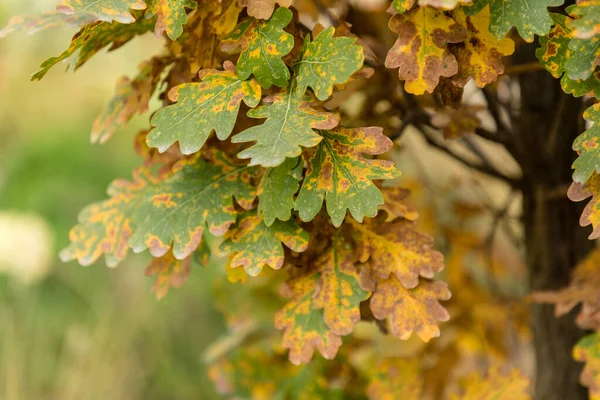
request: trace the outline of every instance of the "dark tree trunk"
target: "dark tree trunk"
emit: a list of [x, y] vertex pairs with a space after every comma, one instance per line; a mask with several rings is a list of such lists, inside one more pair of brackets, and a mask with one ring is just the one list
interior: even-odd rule
[[[583, 204], [572, 203], [566, 196], [566, 189], [571, 181], [571, 165], [576, 155], [570, 145], [583, 128], [581, 116], [582, 101], [562, 92], [558, 79], [553, 78], [545, 71], [523, 74], [519, 79], [521, 90], [521, 106], [516, 129], [516, 146], [523, 155], [521, 162], [524, 176], [523, 193], [523, 208], [530, 287], [531, 291], [562, 288], [568, 284], [572, 269], [593, 247], [594, 243], [586, 238], [590, 230], [581, 228], [578, 224]], [[532, 305], [532, 324], [536, 356], [535, 393], [534, 400], [571, 400], [588, 399], [587, 390], [577, 383], [583, 366], [572, 359], [572, 347], [586, 333], [575, 326], [573, 313], [556, 319], [551, 305]], [[535, 45], [524, 45], [519, 48], [515, 58], [517, 63], [526, 63], [535, 61], [534, 55]]]

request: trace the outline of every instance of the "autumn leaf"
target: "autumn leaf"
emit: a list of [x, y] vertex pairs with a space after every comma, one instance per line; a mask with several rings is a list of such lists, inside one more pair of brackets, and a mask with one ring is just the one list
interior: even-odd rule
[[118, 81], [116, 87], [116, 92], [112, 99], [106, 104], [101, 113], [94, 122], [91, 134], [91, 139], [92, 143], [104, 143], [111, 137], [117, 128], [127, 123], [136, 113], [142, 114], [148, 111], [148, 103], [156, 88], [162, 72], [169, 62], [168, 60], [161, 58], [154, 57], [149, 61], [142, 63], [139, 67], [139, 74], [132, 80], [127, 77], [121, 77]]
[[482, 11], [473, 16], [468, 16], [460, 9], [454, 10], [453, 19], [464, 28], [466, 35], [464, 42], [449, 46], [458, 63], [458, 73], [452, 77], [452, 83], [463, 88], [472, 77], [477, 87], [483, 87], [495, 81], [504, 71], [504, 66], [501, 57], [511, 55], [515, 48], [514, 43], [509, 37], [499, 40], [488, 31], [490, 16], [489, 7], [485, 7]]
[[531, 381], [522, 375], [518, 370], [514, 369], [507, 375], [503, 375], [495, 368], [490, 370], [487, 376], [483, 378], [476, 373], [467, 378], [463, 384], [465, 388], [464, 393], [460, 395], [455, 394], [450, 397], [453, 400], [530, 400], [528, 389]]
[[237, 25], [233, 32], [221, 42], [221, 46], [224, 51], [230, 51], [240, 46], [242, 50], [237, 63], [237, 69], [239, 77], [244, 80], [253, 75], [262, 87], [266, 89], [274, 85], [281, 87], [287, 86], [290, 76], [289, 70], [281, 58], [290, 52], [294, 45], [294, 37], [283, 30], [292, 21], [292, 12], [286, 8], [279, 8], [267, 22], [251, 18]]
[[185, 8], [191, 9], [196, 8], [197, 2], [193, 0], [154, 0], [146, 12], [146, 18], [153, 18], [156, 14], [157, 18], [154, 32], [157, 37], [161, 35], [165, 32], [171, 40], [176, 40], [183, 33], [183, 27], [187, 22], [187, 15]]
[[156, 276], [152, 289], [156, 296], [159, 300], [165, 297], [171, 287], [178, 288], [188, 279], [192, 262], [193, 256], [190, 256], [183, 260], [176, 260], [170, 251], [162, 257], [152, 259], [150, 263], [146, 268], [145, 273], [146, 276]]
[[391, 399], [414, 400], [418, 400], [422, 399], [422, 392], [423, 380], [419, 366], [418, 360], [409, 360], [397, 358], [388, 358], [379, 361], [371, 373], [370, 381], [367, 390], [369, 400], [386, 400]]
[[490, 9], [491, 18], [489, 26], [489, 31], [499, 40], [503, 39], [514, 25], [522, 38], [527, 42], [532, 42], [535, 35], [543, 35], [547, 34], [553, 24], [548, 11], [548, 7], [556, 7], [562, 5], [565, 0], [473, 0], [473, 7], [465, 7], [464, 10], [469, 15], [475, 15], [489, 5]]
[[448, 43], [459, 43], [466, 39], [465, 30], [443, 12], [429, 7], [420, 7], [406, 13], [393, 16], [389, 24], [390, 29], [398, 34], [398, 38], [386, 57], [385, 64], [386, 68], [399, 68], [399, 79], [405, 81], [405, 90], [410, 93], [420, 95], [426, 92], [431, 93], [438, 84], [440, 77], [449, 77], [455, 75], [458, 71], [458, 65], [455, 58], [448, 50]]
[[291, 211], [294, 207], [294, 196], [299, 188], [299, 182], [302, 178], [303, 164], [299, 158], [290, 158], [285, 160], [282, 164], [274, 168], [268, 168], [265, 172], [258, 188], [258, 194], [259, 200], [258, 209], [258, 213], [262, 215], [265, 224], [268, 226], [272, 225], [275, 220], [288, 221], [291, 216]]
[[332, 243], [309, 265], [303, 266], [310, 271], [292, 279], [282, 286], [282, 294], [291, 300], [275, 316], [275, 327], [284, 330], [283, 347], [290, 349], [289, 357], [293, 364], [306, 363], [311, 359], [315, 348], [327, 359], [333, 358], [341, 344], [341, 336], [350, 334], [360, 319], [359, 303], [369, 297], [369, 292], [361, 287], [358, 272], [353, 264], [353, 254], [342, 236], [338, 231], [333, 234]]
[[385, 187], [381, 189], [384, 199], [384, 204], [380, 205], [380, 209], [384, 210], [387, 214], [386, 222], [390, 222], [398, 218], [401, 218], [410, 221], [415, 221], [419, 218], [419, 213], [414, 205], [409, 203], [407, 199], [410, 195], [410, 190], [396, 186], [391, 187]]
[[564, 91], [571, 94], [576, 97], [580, 97], [587, 94], [600, 98], [600, 78], [599, 74], [595, 73], [591, 75], [586, 79], [577, 80], [571, 79], [566, 71], [566, 64], [572, 53], [569, 47], [573, 33], [571, 29], [570, 19], [564, 15], [552, 13], [551, 16], [555, 24], [547, 36], [541, 36], [539, 40], [541, 47], [536, 50], [536, 55], [543, 67], [556, 78], [560, 78], [561, 85]]
[[156, 127], [148, 134], [147, 141], [149, 146], [158, 148], [160, 152], [164, 152], [178, 140], [181, 154], [192, 154], [198, 151], [204, 144], [213, 130], [221, 141], [228, 138], [234, 127], [242, 100], [250, 107], [254, 107], [260, 102], [261, 94], [261, 87], [253, 80], [243, 80], [239, 78], [232, 63], [224, 62], [225, 71], [211, 70], [201, 70], [199, 76], [202, 82], [198, 83], [187, 83], [174, 87], [169, 93], [170, 100], [177, 103], [161, 109], [152, 117], [151, 124]]
[[23, 30], [30, 34], [43, 30], [60, 26], [71, 27], [79, 27], [93, 22], [97, 20], [96, 16], [89, 14], [66, 15], [62, 13], [54, 12], [47, 12], [42, 14], [32, 15], [21, 15], [10, 18], [6, 26], [0, 30], [0, 38], [4, 38], [13, 32]]
[[265, 265], [277, 270], [284, 265], [284, 250], [282, 244], [296, 252], [303, 252], [308, 247], [309, 235], [292, 218], [288, 221], [276, 221], [268, 227], [264, 222], [261, 216], [257, 216], [255, 212], [249, 212], [241, 216], [235, 226], [228, 231], [220, 248], [221, 255], [231, 255], [230, 265], [234, 268], [243, 267], [247, 274], [251, 276], [257, 276]]
[[267, 118], [263, 124], [246, 129], [232, 138], [232, 143], [242, 143], [256, 141], [254, 145], [238, 154], [240, 159], [251, 159], [250, 165], [261, 165], [265, 167], [274, 167], [283, 163], [286, 157], [291, 158], [299, 156], [302, 151], [302, 147], [315, 147], [323, 138], [312, 129], [331, 129], [339, 123], [339, 117], [335, 114], [324, 111], [319, 111], [312, 107], [314, 101], [310, 96], [300, 97], [285, 89], [262, 100], [267, 104], [251, 110], [246, 114], [252, 118]]
[[356, 256], [361, 263], [367, 264], [369, 269], [381, 280], [387, 279], [393, 273], [403, 286], [408, 289], [415, 288], [419, 283], [419, 277], [428, 278], [433, 278], [434, 274], [444, 269], [444, 260], [442, 254], [432, 249], [434, 240], [428, 236], [417, 231], [416, 225], [412, 222], [399, 219], [389, 223], [383, 223], [378, 219], [365, 221], [361, 224], [349, 219], [349, 223], [352, 227], [352, 233], [357, 247]]
[[[445, 10], [451, 10], [456, 8], [458, 4], [465, 5], [470, 5], [472, 2], [472, 0], [419, 0], [418, 4], [423, 7], [428, 6]], [[411, 9], [418, 0], [393, 0], [393, 6], [395, 11], [401, 14]]]
[[481, 123], [478, 113], [486, 110], [486, 106], [466, 104], [462, 104], [458, 109], [453, 109], [446, 107], [438, 111], [431, 119], [432, 125], [441, 129], [444, 139], [457, 139], [471, 134], [475, 134], [478, 127], [480, 127]]
[[356, 44], [356, 39], [347, 37], [333, 37], [335, 29], [331, 27], [318, 34], [314, 40], [310, 41], [308, 36], [306, 37], [302, 54], [300, 59], [295, 65], [296, 71], [297, 89], [299, 94], [303, 95], [308, 87], [312, 88], [317, 98], [322, 101], [326, 100], [333, 92], [334, 85], [344, 83], [357, 71], [362, 67], [364, 59], [362, 47]]
[[600, 175], [593, 173], [589, 180], [584, 184], [574, 182], [570, 187], [567, 194], [570, 200], [575, 201], [582, 201], [590, 197], [593, 197], [591, 199], [584, 209], [580, 219], [580, 225], [585, 226], [592, 225], [593, 230], [588, 239], [596, 239], [600, 237]]
[[599, 173], [600, 169], [600, 103], [594, 105], [586, 110], [583, 115], [584, 119], [593, 123], [592, 126], [575, 139], [573, 146], [573, 150], [577, 151], [579, 155], [572, 165], [574, 170], [573, 177], [574, 181], [582, 184], [588, 181], [594, 172]]
[[392, 147], [392, 143], [382, 132], [382, 128], [368, 127], [351, 129], [341, 128], [331, 131], [318, 131], [324, 139], [317, 147], [306, 152], [307, 171], [295, 205], [301, 220], [307, 222], [313, 219], [321, 209], [324, 200], [334, 226], [339, 227], [342, 223], [348, 210], [357, 221], [361, 222], [365, 216], [372, 217], [376, 215], [378, 208], [384, 201], [381, 191], [373, 183], [373, 179], [391, 179], [400, 175], [391, 161], [365, 159], [362, 154], [378, 155], [387, 151]]
[[111, 23], [100, 21], [89, 24], [85, 26], [74, 36], [68, 49], [57, 57], [53, 57], [45, 61], [40, 65], [41, 69], [32, 76], [32, 80], [41, 80], [51, 67], [58, 63], [74, 55], [74, 59], [71, 64], [73, 70], [76, 70], [98, 52], [110, 44], [109, 51], [117, 49], [138, 35], [148, 32], [153, 28], [154, 22], [142, 18], [134, 23], [128, 24], [123, 24], [115, 22]]
[[239, 205], [247, 209], [251, 208], [256, 194], [250, 182], [252, 171], [249, 167], [233, 164], [221, 153], [216, 153], [211, 163], [199, 158], [183, 160], [176, 165], [170, 173], [163, 177], [152, 175], [149, 169], [143, 167], [135, 170], [133, 183], [117, 179], [108, 190], [110, 199], [89, 206], [80, 213], [78, 225], [70, 231], [71, 245], [61, 252], [61, 258], [65, 261], [76, 259], [83, 265], [89, 265], [105, 254], [107, 265], [112, 266], [116, 265], [126, 256], [129, 246], [137, 253], [149, 248], [153, 257], [162, 257], [172, 248], [173, 256], [180, 261], [186, 258], [200, 245], [205, 227], [216, 236], [223, 235], [236, 219], [236, 213], [233, 201], [234, 196]]
[[390, 331], [395, 336], [403, 340], [408, 339], [414, 331], [423, 341], [427, 342], [431, 339], [439, 336], [440, 332], [437, 323], [449, 320], [449, 313], [439, 304], [439, 300], [448, 300], [451, 296], [446, 284], [441, 281], [422, 281], [415, 289], [408, 289], [404, 287], [394, 274], [387, 279], [377, 281], [373, 294], [370, 300], [370, 308], [376, 319], [388, 321]]
[[590, 400], [596, 400], [600, 398], [600, 334], [596, 333], [592, 333], [582, 338], [576, 345], [573, 350], [573, 356], [576, 361], [585, 363], [580, 380], [581, 384], [589, 388]]
[[[582, 20], [576, 19], [574, 20], [568, 19], [567, 24], [572, 38], [569, 43], [569, 51], [565, 66], [566, 72], [571, 79], [576, 80], [586, 80], [593, 74], [600, 61], [600, 36], [594, 35], [589, 35], [590, 31], [580, 36], [576, 35], [573, 29], [581, 29], [585, 25], [585, 21], [593, 21], [593, 18], [585, 18]], [[595, 9], [600, 10], [595, 2], [587, 2], [579, 1], [578, 4], [568, 7], [567, 11], [571, 16], [578, 17], [584, 16], [586, 12]], [[589, 29], [593, 31], [594, 28]]]
[[57, 11], [68, 15], [73, 14], [94, 14], [100, 20], [109, 22], [114, 21], [124, 24], [129, 24], [135, 22], [135, 18], [130, 12], [130, 10], [142, 10], [146, 9], [146, 4], [144, 0], [64, 0], [61, 4], [57, 6]]
[[583, 329], [600, 329], [600, 293], [598, 289], [600, 286], [600, 251], [596, 248], [589, 253], [576, 267], [573, 273], [569, 286], [559, 290], [553, 291], [540, 291], [532, 293], [532, 300], [539, 303], [544, 303], [555, 304], [555, 314], [557, 318], [562, 316], [568, 313], [581, 303], [582, 305], [576, 319], [577, 325]]
[[600, 4], [595, 0], [578, 0], [576, 5], [568, 7], [567, 12], [572, 16], [576, 18], [569, 21], [569, 27], [572, 31], [574, 37], [582, 39], [588, 39], [600, 33]]
[[272, 17], [276, 2], [282, 7], [291, 7], [292, 0], [240, 0], [240, 5], [247, 8], [248, 15], [260, 19], [268, 19]]

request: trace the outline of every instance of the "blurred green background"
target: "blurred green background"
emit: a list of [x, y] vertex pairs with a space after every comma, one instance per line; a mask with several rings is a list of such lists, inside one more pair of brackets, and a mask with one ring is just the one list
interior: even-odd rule
[[[59, 64], [40, 82], [30, 83], [30, 75], [45, 58], [60, 54], [68, 45], [74, 29], [55, 29], [29, 36], [25, 33], [14, 33], [0, 42], [0, 399], [218, 399], [207, 376], [201, 353], [224, 329], [224, 322], [212, 306], [210, 293], [211, 279], [219, 269], [214, 267], [192, 272], [191, 278], [182, 288], [170, 291], [167, 297], [158, 302], [150, 289], [153, 279], [144, 277], [146, 258], [142, 255], [132, 255], [116, 269], [108, 269], [102, 261], [84, 269], [75, 263], [62, 264], [56, 255], [68, 242], [68, 230], [75, 222], [79, 210], [87, 204], [104, 198], [107, 185], [115, 178], [129, 178], [132, 167], [140, 163], [132, 147], [135, 131], [147, 125], [147, 116], [139, 118], [120, 131], [105, 145], [90, 145], [89, 134], [92, 122], [112, 93], [117, 78], [124, 74], [132, 76], [138, 63], [157, 51], [162, 42], [150, 34], [112, 53], [101, 53], [75, 73], [62, 71]], [[53, 10], [57, 0], [1, 0], [0, 5], [0, 27], [13, 15]]]

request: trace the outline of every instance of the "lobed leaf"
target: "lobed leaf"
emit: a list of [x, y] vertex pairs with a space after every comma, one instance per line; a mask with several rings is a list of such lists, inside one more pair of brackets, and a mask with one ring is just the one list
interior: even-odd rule
[[249, 212], [241, 216], [234, 228], [230, 229], [219, 249], [221, 254], [231, 256], [230, 262], [231, 268], [243, 267], [247, 274], [251, 276], [257, 276], [265, 265], [277, 270], [284, 265], [284, 251], [282, 243], [295, 252], [303, 252], [308, 247], [309, 235], [298, 225], [294, 219], [285, 222], [281, 221], [276, 221], [269, 226], [265, 224], [262, 217], [253, 212]]
[[576, 138], [573, 144], [573, 150], [577, 151], [579, 155], [572, 165], [574, 170], [573, 177], [574, 181], [582, 184], [588, 181], [594, 172], [599, 173], [600, 169], [600, 103], [594, 105], [586, 110], [583, 115], [586, 120], [592, 122], [592, 126]]
[[333, 93], [334, 85], [343, 84], [357, 71], [362, 67], [364, 60], [362, 47], [356, 44], [356, 39], [347, 37], [333, 37], [335, 29], [331, 27], [318, 34], [312, 42], [306, 37], [302, 54], [300, 59], [296, 64], [296, 73], [297, 89], [299, 94], [303, 95], [308, 87], [312, 88], [317, 98], [322, 101], [326, 100]]
[[175, 87], [169, 91], [169, 99], [176, 103], [161, 109], [152, 117], [151, 124], [156, 127], [148, 134], [147, 141], [149, 146], [158, 148], [159, 152], [164, 152], [176, 142], [179, 142], [179, 147], [182, 154], [192, 154], [200, 150], [213, 130], [221, 141], [227, 139], [233, 130], [242, 100], [250, 107], [258, 106], [261, 96], [261, 87], [253, 80], [244, 80], [239, 78], [232, 63], [224, 62], [225, 71], [211, 70], [201, 70], [199, 76], [202, 82], [198, 83], [186, 83]]
[[153, 0], [146, 12], [146, 18], [151, 18], [157, 15], [157, 18], [154, 32], [156, 36], [161, 36], [165, 31], [171, 40], [175, 40], [180, 37], [183, 32], [183, 27], [187, 22], [187, 14], [184, 8], [192, 9], [196, 8], [197, 2], [193, 0]]
[[283, 7], [290, 7], [293, 0], [240, 0], [240, 5], [247, 8], [248, 15], [260, 19], [268, 19], [272, 16], [276, 3]]
[[393, 16], [389, 24], [390, 29], [398, 34], [398, 38], [386, 57], [385, 64], [386, 68], [399, 68], [399, 79], [405, 81], [405, 91], [418, 95], [433, 91], [438, 84], [440, 77], [449, 77], [455, 75], [458, 71], [458, 65], [456, 59], [448, 50], [448, 43], [459, 43], [466, 39], [466, 32], [461, 26], [441, 11], [428, 7], [419, 7], [406, 13]]
[[292, 21], [292, 12], [286, 8], [278, 8], [268, 21], [262, 21], [254, 19], [250, 19], [238, 24], [232, 33], [221, 42], [222, 49], [226, 51], [232, 50], [238, 47], [242, 48], [237, 64], [238, 75], [243, 81], [253, 75], [262, 87], [266, 89], [274, 85], [281, 87], [287, 86], [291, 74], [281, 58], [290, 52], [294, 45], [294, 37], [283, 30]]
[[378, 179], [391, 179], [400, 175], [395, 168], [393, 162], [381, 160], [366, 160], [362, 154], [379, 155], [392, 148], [392, 142], [382, 132], [382, 128], [371, 127], [349, 129], [341, 128], [331, 131], [319, 131], [323, 140], [317, 147], [306, 152], [307, 172], [295, 204], [301, 220], [306, 222], [311, 220], [321, 211], [323, 200], [334, 225], [338, 228], [342, 223], [348, 210], [357, 221], [361, 222], [365, 216], [372, 217], [376, 215], [379, 205], [384, 203], [383, 195], [371, 180]]
[[[569, 44], [569, 48], [570, 52], [565, 63], [565, 69], [570, 79], [577, 80], [587, 80], [594, 72], [599, 63], [600, 57], [600, 36], [593, 36], [588, 38], [572, 38]], [[571, 6], [568, 10], [572, 12], [576, 6]]]
[[473, 7], [466, 7], [465, 12], [470, 15], [476, 14], [489, 5], [491, 18], [489, 26], [489, 30], [499, 40], [505, 37], [513, 26], [516, 27], [519, 34], [526, 42], [532, 42], [536, 34], [542, 36], [547, 34], [553, 24], [548, 11], [548, 7], [557, 7], [563, 4], [565, 0], [473, 0]]
[[[472, 0], [418, 0], [418, 4], [423, 7], [428, 6], [445, 10], [451, 10], [456, 8], [459, 4], [464, 5], [470, 5], [472, 2]], [[413, 8], [417, 0], [393, 0], [392, 4], [395, 11], [401, 14]]]
[[586, 79], [571, 79], [566, 71], [566, 65], [569, 59], [573, 55], [569, 47], [573, 34], [570, 23], [571, 19], [566, 16], [552, 13], [551, 16], [554, 22], [553, 27], [547, 36], [540, 36], [539, 40], [541, 47], [536, 50], [536, 55], [543, 67], [556, 78], [561, 78], [561, 85], [564, 91], [571, 94], [576, 97], [580, 97], [587, 94], [600, 98], [600, 75], [597, 73], [592, 74]]
[[41, 69], [32, 76], [32, 80], [40, 80], [56, 64], [74, 55], [74, 59], [71, 64], [74, 70], [78, 69], [82, 65], [98, 52], [110, 44], [109, 51], [117, 49], [128, 42], [136, 36], [151, 31], [155, 22], [141, 19], [134, 23], [128, 24], [123, 24], [115, 22], [111, 23], [99, 21], [84, 26], [72, 39], [69, 48], [57, 57], [53, 57], [45, 61], [40, 65]]
[[233, 164], [221, 153], [216, 152], [210, 162], [197, 157], [179, 162], [167, 176], [156, 177], [145, 167], [135, 170], [133, 182], [115, 181], [109, 189], [110, 199], [87, 207], [79, 216], [79, 223], [70, 233], [71, 245], [61, 252], [61, 258], [65, 261], [76, 259], [83, 265], [90, 265], [104, 253], [109, 266], [114, 266], [126, 256], [129, 246], [137, 253], [147, 248], [154, 257], [161, 257], [171, 249], [175, 259], [183, 260], [195, 251], [201, 243], [203, 233], [206, 227], [213, 235], [222, 236], [236, 220], [236, 212], [233, 201], [234, 196], [239, 205], [247, 209], [251, 208], [256, 194], [250, 182], [253, 171], [250, 167]]
[[568, 7], [567, 11], [572, 16], [577, 18], [569, 21], [569, 26], [573, 33], [574, 37], [582, 39], [588, 39], [600, 33], [600, 4], [595, 0], [578, 0], [576, 5]]
[[589, 388], [590, 399], [595, 400], [600, 398], [600, 334], [596, 332], [583, 337], [576, 345], [573, 350], [573, 356], [576, 361], [585, 363], [580, 379], [581, 384]]
[[250, 165], [261, 165], [265, 167], [274, 167], [283, 163], [286, 158], [292, 158], [300, 155], [303, 147], [315, 147], [323, 138], [312, 129], [331, 129], [339, 123], [339, 117], [335, 114], [324, 111], [319, 111], [311, 107], [314, 103], [313, 99], [307, 96], [301, 97], [294, 95], [292, 91], [285, 89], [280, 92], [264, 99], [267, 104], [249, 111], [247, 115], [252, 118], [267, 118], [263, 124], [246, 129], [232, 138], [232, 143], [242, 143], [256, 141], [254, 145], [238, 154], [240, 159], [251, 159]]
[[145, 276], [156, 276], [152, 289], [156, 296], [159, 300], [165, 297], [171, 287], [177, 288], [184, 284], [189, 277], [193, 256], [189, 256], [183, 260], [177, 260], [171, 252], [166, 253], [163, 257], [153, 258], [145, 270]]
[[580, 219], [580, 225], [585, 226], [592, 225], [593, 230], [588, 239], [596, 239], [600, 237], [600, 177], [597, 173], [593, 173], [588, 181], [584, 184], [573, 182], [569, 189], [567, 194], [570, 200], [575, 201], [582, 201], [590, 197], [592, 197], [584, 209]]
[[455, 21], [464, 28], [466, 35], [464, 42], [451, 46], [451, 51], [458, 63], [458, 73], [452, 77], [452, 83], [463, 88], [472, 77], [477, 86], [481, 88], [495, 81], [504, 71], [504, 66], [501, 57], [513, 54], [515, 49], [514, 42], [508, 38], [498, 39], [487, 30], [490, 20], [489, 8], [487, 7], [474, 16], [467, 16], [461, 8], [453, 12], [453, 16]]
[[392, 222], [383, 224], [378, 220], [368, 220], [360, 224], [350, 220], [352, 227], [352, 234], [357, 245], [356, 256], [361, 263], [367, 264], [369, 269], [380, 279], [386, 279], [393, 273], [405, 288], [410, 289], [415, 288], [419, 283], [419, 277], [433, 278], [434, 274], [444, 269], [444, 260], [442, 254], [432, 249], [433, 245], [433, 238], [418, 232], [414, 223], [402, 219], [398, 219]]
[[54, 12], [47, 12], [42, 14], [32, 15], [21, 15], [10, 18], [6, 26], [0, 30], [0, 38], [3, 38], [16, 31], [25, 30], [29, 35], [37, 32], [43, 30], [60, 26], [73, 27], [79, 27], [93, 22], [97, 20], [96, 16], [89, 14], [66, 15], [62, 13]]
[[303, 164], [300, 158], [290, 158], [285, 160], [282, 164], [274, 168], [268, 168], [265, 172], [258, 188], [258, 195], [259, 199], [258, 208], [258, 214], [262, 214], [264, 223], [268, 226], [272, 225], [275, 220], [288, 221], [291, 217], [294, 206], [294, 196], [298, 190], [303, 171]]
[[61, 4], [57, 6], [57, 11], [68, 15], [75, 14], [94, 14], [100, 20], [109, 22], [114, 21], [124, 24], [129, 24], [135, 22], [135, 18], [130, 12], [130, 10], [144, 10], [147, 6], [144, 0], [64, 0]]

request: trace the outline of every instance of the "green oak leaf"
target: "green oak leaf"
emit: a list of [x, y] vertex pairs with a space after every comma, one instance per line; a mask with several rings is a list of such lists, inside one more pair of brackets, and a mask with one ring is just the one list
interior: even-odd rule
[[598, 384], [600, 380], [600, 333], [596, 332], [585, 336], [577, 342], [573, 349], [573, 358], [580, 363], [584, 363], [584, 367], [580, 379], [581, 384], [589, 388], [590, 399], [596, 399], [600, 394], [600, 388]]
[[[585, 80], [594, 74], [596, 68], [600, 63], [600, 37], [597, 35], [584, 35], [573, 37], [569, 44], [570, 55], [565, 63], [565, 69], [570, 79], [577, 80]], [[574, 16], [578, 16], [583, 13], [582, 8], [578, 5], [574, 5], [567, 8], [567, 13]], [[572, 29], [577, 28], [576, 20], [567, 20], [567, 24], [571, 31], [571, 36], [576, 36]]]
[[192, 9], [197, 6], [197, 2], [193, 0], [153, 0], [150, 6], [146, 12], [146, 18], [151, 18], [156, 15], [157, 19], [154, 32], [156, 36], [160, 36], [165, 31], [171, 40], [176, 40], [183, 32], [183, 27], [187, 22], [187, 14], [184, 8]]
[[178, 140], [181, 154], [191, 154], [196, 152], [203, 146], [213, 129], [220, 140], [224, 140], [228, 138], [234, 127], [242, 100], [250, 107], [258, 106], [261, 96], [261, 89], [255, 80], [243, 80], [239, 78], [232, 63], [227, 61], [224, 65], [225, 71], [211, 70], [202, 70], [199, 74], [201, 83], [187, 83], [174, 87], [169, 93], [170, 100], [176, 103], [161, 109], [152, 117], [151, 124], [156, 127], [147, 135], [147, 142], [149, 146], [158, 148], [161, 153], [165, 151]]
[[362, 67], [364, 60], [362, 47], [356, 44], [356, 39], [347, 37], [333, 37], [335, 29], [330, 27], [319, 34], [312, 42], [306, 37], [301, 58], [296, 64], [296, 75], [298, 91], [300, 95], [304, 94], [307, 87], [311, 87], [319, 100], [324, 101], [332, 94], [334, 85], [345, 83], [350, 77], [354, 73]]
[[600, 173], [600, 102], [587, 109], [584, 113], [584, 118], [588, 121], [593, 122], [592, 126], [575, 139], [573, 146], [573, 150], [578, 151], [579, 157], [573, 162], [573, 167], [574, 171], [573, 176], [573, 181], [583, 184], [587, 182], [595, 171]]
[[302, 151], [301, 147], [314, 147], [323, 139], [312, 129], [331, 129], [339, 123], [339, 117], [335, 114], [324, 111], [318, 111], [311, 107], [313, 99], [309, 97], [299, 97], [286, 89], [280, 92], [264, 99], [270, 105], [264, 105], [251, 110], [246, 114], [252, 118], [268, 118], [263, 124], [249, 128], [232, 137], [232, 143], [240, 143], [256, 141], [255, 145], [239, 153], [238, 157], [242, 159], [251, 159], [250, 165], [261, 165], [265, 167], [272, 167], [282, 164], [285, 159], [299, 156]]
[[158, 177], [145, 167], [136, 169], [133, 182], [117, 180], [108, 188], [109, 199], [89, 206], [79, 214], [79, 224], [70, 231], [71, 245], [61, 252], [61, 258], [65, 261], [76, 259], [83, 265], [92, 264], [104, 253], [108, 266], [117, 265], [126, 255], [130, 246], [136, 253], [148, 248], [154, 257], [161, 257], [171, 249], [174, 257], [179, 260], [185, 259], [197, 249], [201, 242], [203, 233], [206, 228], [214, 235], [222, 236], [235, 221], [237, 214], [233, 199], [243, 208], [250, 209], [256, 195], [251, 179], [255, 171], [247, 166], [233, 164], [223, 153], [214, 152], [208, 161], [198, 157], [179, 161], [167, 175]]
[[283, 30], [292, 20], [292, 13], [289, 9], [281, 7], [276, 10], [268, 21], [251, 18], [237, 25], [233, 32], [222, 41], [222, 50], [229, 51], [241, 46], [242, 51], [236, 65], [239, 77], [244, 80], [253, 75], [263, 88], [268, 88], [273, 85], [283, 87], [287, 85], [290, 78], [290, 73], [282, 58], [290, 52], [294, 45], [294, 37]]
[[571, 79], [566, 72], [566, 64], [568, 60], [572, 55], [569, 46], [572, 36], [571, 24], [570, 23], [571, 19], [563, 15], [553, 13], [551, 16], [555, 24], [547, 36], [540, 36], [539, 41], [541, 47], [536, 50], [536, 55], [543, 67], [556, 78], [560, 78], [561, 85], [564, 91], [571, 94], [576, 97], [580, 97], [587, 94], [600, 98], [600, 81], [599, 76], [596, 72], [586, 79], [579, 80]]
[[10, 19], [5, 27], [0, 30], [0, 38], [3, 38], [16, 31], [25, 30], [28, 34], [32, 34], [42, 30], [61, 26], [70, 27], [79, 27], [93, 22], [97, 20], [96, 16], [89, 14], [66, 15], [62, 13], [54, 12], [47, 12], [42, 14], [32, 15], [23, 15], [15, 16]]
[[57, 6], [57, 11], [66, 14], [95, 14], [99, 20], [110, 22], [115, 21], [123, 24], [127, 24], [135, 22], [135, 18], [130, 12], [130, 10], [145, 10], [147, 5], [144, 0], [64, 0], [61, 4]]
[[580, 0], [574, 5], [567, 8], [567, 11], [571, 16], [577, 18], [570, 21], [569, 22], [570, 27], [573, 32], [573, 36], [582, 39], [588, 39], [600, 33], [600, 2], [593, 0], [582, 1]]
[[138, 35], [143, 34], [153, 29], [154, 21], [142, 19], [130, 24], [125, 24], [114, 22], [110, 23], [101, 21], [94, 22], [83, 27], [72, 39], [69, 48], [57, 57], [53, 57], [45, 61], [40, 65], [41, 69], [32, 76], [32, 80], [41, 80], [51, 67], [75, 54], [73, 62], [71, 64], [74, 70], [80, 67], [93, 56], [108, 45], [110, 45], [109, 52], [122, 46]]
[[262, 214], [264, 222], [267, 226], [271, 226], [276, 219], [283, 221], [288, 221], [292, 215], [291, 211], [294, 207], [294, 196], [299, 188], [299, 181], [301, 180], [303, 167], [302, 162], [299, 158], [288, 158], [280, 165], [274, 168], [268, 168], [265, 172], [258, 188], [258, 195], [259, 199], [258, 208], [258, 213]]
[[309, 234], [299, 226], [293, 218], [288, 221], [275, 221], [270, 227], [265, 224], [262, 217], [253, 212], [246, 212], [240, 219], [234, 227], [229, 230], [219, 249], [221, 254], [233, 256], [230, 262], [232, 268], [243, 267], [247, 274], [251, 276], [257, 276], [265, 265], [277, 270], [283, 266], [284, 260], [284, 251], [282, 243], [295, 252], [303, 252], [308, 247]]
[[499, 39], [503, 39], [514, 25], [522, 38], [528, 42], [532, 42], [535, 35], [546, 35], [552, 26], [552, 20], [548, 11], [548, 7], [556, 7], [563, 4], [565, 0], [474, 0], [473, 6], [464, 8], [465, 12], [470, 15], [474, 15], [488, 5], [490, 6], [490, 14], [491, 16], [489, 30]]
[[377, 214], [378, 206], [385, 202], [382, 193], [372, 181], [374, 179], [391, 179], [400, 175], [395, 168], [393, 162], [381, 160], [366, 160], [362, 154], [378, 155], [387, 151], [392, 147], [392, 143], [382, 132], [382, 128], [371, 127], [350, 129], [340, 128], [333, 131], [319, 131], [324, 140], [314, 149], [308, 150], [305, 154], [308, 167], [305, 178], [295, 204], [301, 220], [307, 222], [313, 219], [320, 212], [324, 199], [326, 203], [326, 209], [335, 227], [340, 227], [348, 210], [357, 221], [362, 222], [364, 217], [372, 217]]

